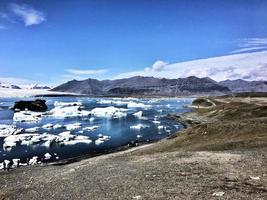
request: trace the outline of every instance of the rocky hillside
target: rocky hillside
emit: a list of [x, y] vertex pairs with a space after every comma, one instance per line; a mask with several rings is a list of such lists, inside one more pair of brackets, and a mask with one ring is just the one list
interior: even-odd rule
[[236, 79], [238, 80], [227, 80], [219, 82], [219, 84], [228, 87], [232, 92], [236, 93], [247, 92], [267, 92], [267, 81], [247, 81], [240, 79]]
[[229, 93], [230, 91], [227, 87], [220, 85], [212, 79], [208, 78], [198, 78], [193, 76], [186, 78], [171, 79], [148, 77], [136, 76], [131, 78], [114, 80], [105, 80], [101, 81], [94, 79], [88, 79], [81, 81], [74, 80], [70, 81], [52, 89], [52, 91], [68, 92], [91, 95], [94, 96], [133, 96], [137, 95], [160, 96], [165, 96], [188, 95], [197, 95], [210, 94], [214, 95], [223, 94]]

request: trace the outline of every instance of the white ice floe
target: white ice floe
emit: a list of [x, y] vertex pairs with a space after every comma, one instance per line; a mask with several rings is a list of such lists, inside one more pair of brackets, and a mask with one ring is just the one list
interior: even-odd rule
[[53, 127], [53, 129], [58, 129], [63, 128], [63, 125], [59, 124], [55, 124]]
[[135, 117], [136, 117], [141, 119], [143, 114], [143, 113], [144, 112], [140, 111], [133, 114]]
[[68, 117], [84, 116], [88, 116], [90, 113], [89, 111], [81, 110], [81, 107], [79, 106], [72, 106], [62, 107], [58, 106], [54, 108], [47, 113], [54, 117], [55, 117], [63, 118]]
[[32, 122], [40, 120], [43, 117], [41, 116], [45, 113], [39, 112], [25, 111], [21, 111], [19, 112], [15, 112], [13, 117], [13, 121], [18, 122]]
[[99, 134], [98, 136], [100, 137], [96, 140], [95, 139], [95, 144], [98, 145], [102, 144], [103, 143], [111, 138], [110, 136], [106, 136], [106, 135]]
[[12, 159], [13, 163], [13, 167], [17, 167], [20, 166], [20, 159], [19, 158], [16, 158]]
[[127, 115], [127, 109], [122, 108], [118, 108], [111, 106], [110, 107], [100, 108], [93, 108], [95, 109], [91, 110], [91, 114], [98, 117], [117, 118], [126, 117]]
[[130, 129], [135, 129], [139, 130], [144, 128], [148, 128], [150, 126], [142, 124], [138, 124], [136, 125], [130, 126]]
[[29, 133], [37, 132], [39, 129], [39, 127], [31, 127], [33, 128], [29, 128], [25, 129], [25, 132], [31, 132]]
[[57, 107], [62, 107], [77, 106], [82, 106], [82, 103], [80, 102], [61, 102], [55, 101], [54, 106]]
[[81, 127], [81, 123], [73, 123], [75, 124], [71, 124], [65, 125], [66, 129], [70, 131], [73, 130], [79, 129]]
[[41, 127], [44, 129], [52, 129], [53, 128], [53, 124], [49, 123], [44, 125]]
[[22, 129], [20, 128], [16, 128], [16, 126], [12, 125], [0, 125], [0, 137], [5, 137], [9, 135], [15, 135], [21, 133]]
[[96, 119], [93, 117], [92, 117], [88, 120], [91, 122], [92, 122]]
[[151, 121], [155, 124], [160, 124], [161, 122], [157, 120], [156, 120]]
[[94, 125], [96, 126], [84, 127], [83, 130], [86, 131], [93, 131], [99, 128], [101, 126]]
[[45, 153], [44, 155], [44, 159], [47, 160], [51, 159], [51, 157], [52, 157], [50, 153]]
[[123, 101], [114, 99], [112, 100], [106, 99], [102, 99], [100, 100], [96, 103], [103, 104], [107, 104], [122, 105], [126, 105], [130, 102], [126, 101]]
[[159, 125], [157, 128], [160, 130], [164, 129], [164, 126], [163, 125]]
[[30, 133], [26, 134], [27, 133], [16, 135], [11, 135], [7, 136], [4, 140], [3, 149], [8, 150], [13, 148], [17, 146], [18, 145], [25, 145], [30, 146], [28, 145], [42, 144], [42, 146], [50, 147], [51, 145], [56, 144], [63, 144], [69, 145], [79, 143], [86, 143], [88, 144], [92, 142], [88, 136], [73, 135], [69, 132], [71, 131], [65, 131], [67, 132], [63, 132], [58, 135], [44, 133], [42, 134], [34, 134]]
[[150, 105], [146, 105], [142, 103], [138, 103], [131, 101], [127, 104], [128, 109], [129, 108], [148, 108], [152, 106]]
[[29, 161], [29, 165], [34, 165], [38, 164], [38, 156], [33, 156]]
[[88, 136], [78, 135], [73, 135], [69, 133], [71, 132], [67, 131], [59, 134], [60, 138], [60, 142], [65, 145], [74, 145], [80, 143], [90, 144], [92, 141]]

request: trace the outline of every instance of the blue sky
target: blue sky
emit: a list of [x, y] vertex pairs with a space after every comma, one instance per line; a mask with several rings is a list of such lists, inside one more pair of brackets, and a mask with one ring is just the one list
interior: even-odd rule
[[195, 0], [92, 0], [65, 0], [59, 1], [49, 0], [45, 1], [41, 0], [0, 0], [0, 80], [24, 81], [53, 84], [58, 84], [70, 79], [98, 78], [102, 79], [117, 77], [123, 74], [147, 69], [161, 61], [160, 69], [169, 64], [192, 60], [236, 54], [259, 52], [267, 49], [267, 1], [261, 0], [205, 0], [201, 1]]

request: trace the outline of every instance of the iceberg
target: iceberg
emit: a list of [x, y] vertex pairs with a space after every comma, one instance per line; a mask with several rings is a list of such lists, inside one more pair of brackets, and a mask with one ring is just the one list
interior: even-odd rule
[[73, 123], [75, 124], [71, 124], [65, 125], [66, 129], [70, 131], [73, 130], [79, 129], [81, 127], [81, 123]]
[[29, 133], [37, 132], [39, 129], [39, 127], [31, 127], [33, 128], [29, 128], [25, 129], [25, 132], [31, 132]]
[[90, 113], [89, 111], [81, 110], [81, 107], [79, 106], [75, 106], [63, 107], [57, 106], [59, 107], [56, 107], [49, 111], [48, 114], [52, 115], [54, 117], [58, 117], [62, 118], [71, 117], [82, 116], [86, 116], [90, 115]]
[[80, 102], [61, 102], [55, 101], [54, 104], [55, 107], [62, 107], [77, 106], [82, 106], [82, 103]]
[[136, 117], [141, 119], [143, 114], [143, 113], [144, 112], [140, 111], [133, 114], [135, 117]]
[[21, 111], [19, 112], [15, 112], [13, 117], [13, 121], [18, 122], [31, 122], [40, 120], [42, 116], [45, 113], [40, 112], [26, 111]]
[[127, 115], [126, 110], [127, 112], [127, 109], [121, 108], [115, 108], [117, 107], [109, 106], [111, 107], [99, 108], [95, 108], [91, 110], [91, 114], [98, 117], [117, 118], [126, 117]]
[[44, 129], [52, 129], [53, 128], [53, 124], [49, 123], [44, 125], [41, 127]]
[[11, 135], [15, 135], [21, 133], [21, 131], [24, 130], [20, 128], [16, 128], [16, 126], [12, 125], [0, 125], [0, 137], [5, 137]]
[[99, 134], [98, 136], [100, 137], [96, 140], [95, 139], [95, 144], [98, 145], [102, 144], [103, 143], [111, 138], [110, 136], [106, 136], [106, 135]]
[[138, 124], [136, 125], [130, 126], [130, 129], [135, 129], [139, 130], [144, 128], [148, 128], [150, 126], [142, 124]]
[[131, 101], [130, 101], [127, 106], [129, 108], [149, 108], [152, 106], [150, 105], [146, 105], [142, 103], [138, 103]]
[[92, 126], [83, 128], [84, 131], [93, 131], [99, 128], [101, 126], [94, 125], [96, 126]]
[[45, 153], [44, 155], [44, 159], [47, 160], [51, 159], [51, 157], [52, 157], [50, 153]]

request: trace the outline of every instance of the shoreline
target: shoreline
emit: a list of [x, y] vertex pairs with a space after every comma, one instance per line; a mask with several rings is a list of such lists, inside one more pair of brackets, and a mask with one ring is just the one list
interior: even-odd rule
[[191, 120], [198, 119], [202, 123], [190, 125], [185, 129], [168, 139], [164, 139], [158, 142], [122, 151], [80, 160], [81, 161], [60, 165], [31, 166], [24, 168], [20, 168], [9, 173], [5, 172], [0, 172], [1, 177], [3, 181], [0, 185], [0, 199], [60, 199], [64, 198], [73, 199], [95, 199], [99, 200], [110, 199], [211, 199], [219, 198], [228, 199], [263, 199], [267, 194], [267, 157], [266, 153], [267, 147], [267, 98], [242, 98], [214, 97], [210, 99], [215, 102], [217, 106], [204, 108], [194, 108], [193, 112], [185, 113], [182, 118]]

